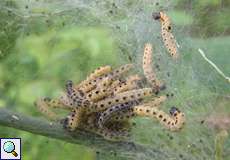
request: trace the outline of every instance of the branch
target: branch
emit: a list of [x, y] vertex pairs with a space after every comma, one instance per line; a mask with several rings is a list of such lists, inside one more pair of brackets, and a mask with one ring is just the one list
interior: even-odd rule
[[111, 151], [124, 155], [131, 155], [134, 157], [138, 155], [138, 157], [161, 157], [165, 158], [170, 156], [166, 154], [157, 149], [152, 148], [131, 142], [113, 142], [105, 140], [101, 137], [94, 134], [83, 131], [78, 130], [73, 133], [71, 133], [63, 129], [62, 125], [58, 123], [49, 122], [43, 119], [36, 118], [12, 112], [6, 109], [0, 109], [0, 125], [17, 129], [29, 132], [35, 134], [44, 136], [61, 140], [71, 143], [87, 146], [98, 151], [112, 152]]
[[198, 50], [199, 52], [205, 60], [206, 61], [217, 71], [220, 75], [230, 83], [230, 77], [228, 77], [215, 65], [212, 61], [208, 59], [203, 51], [202, 49], [201, 51], [200, 47]]

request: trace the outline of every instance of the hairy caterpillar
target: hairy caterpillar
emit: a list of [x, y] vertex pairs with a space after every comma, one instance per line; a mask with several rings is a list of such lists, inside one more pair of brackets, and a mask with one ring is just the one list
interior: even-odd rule
[[82, 119], [84, 116], [83, 117], [84, 112], [83, 108], [74, 108], [64, 121], [64, 128], [70, 131], [74, 131], [80, 124]]
[[157, 97], [151, 98], [149, 102], [144, 103], [144, 105], [148, 105], [154, 107], [159, 107], [165, 100], [166, 102], [167, 96], [159, 96]]
[[43, 98], [39, 99], [34, 103], [35, 105], [41, 113], [42, 113], [47, 117], [52, 120], [57, 120], [58, 118], [57, 114], [49, 109], [49, 107], [47, 103], [47, 101], [51, 101], [50, 100], [49, 98]]
[[133, 107], [133, 106], [138, 104], [138, 101], [132, 101], [130, 102], [124, 103], [113, 106], [100, 113], [100, 116], [98, 120], [98, 126], [101, 128], [103, 128], [104, 124], [116, 114], [119, 114], [121, 111], [125, 113], [132, 107]]
[[114, 88], [114, 94], [120, 93], [126, 91], [138, 88], [137, 81], [141, 80], [139, 79], [141, 78], [137, 75], [131, 75], [133, 76], [129, 76], [125, 82], [121, 83]]
[[73, 108], [73, 100], [68, 97], [66, 93], [62, 93], [60, 97], [59, 96], [59, 101], [65, 106], [68, 108]]
[[92, 81], [93, 81], [98, 78], [106, 74], [110, 73], [112, 69], [111, 66], [104, 66], [100, 67], [93, 71], [86, 79], [87, 80], [82, 81], [78, 86], [79, 87], [81, 87]]
[[145, 88], [141, 89], [138, 89], [124, 92], [114, 95], [114, 97], [108, 98], [104, 100], [100, 101], [93, 106], [88, 108], [87, 111], [88, 113], [93, 112], [98, 112], [108, 108], [114, 105], [124, 103], [131, 101], [138, 100], [152, 95], [152, 89], [150, 88]]
[[93, 90], [87, 93], [86, 98], [90, 100], [91, 101], [96, 102], [111, 94], [111, 91], [107, 89], [110, 84], [112, 83], [112, 79], [109, 77], [104, 78], [101, 82], [100, 81], [97, 87]]
[[152, 67], [152, 45], [148, 43], [147, 44], [146, 43], [144, 47], [143, 64], [143, 68], [144, 74], [147, 79], [147, 80], [153, 87], [155, 91], [156, 92], [157, 92], [162, 89], [164, 88], [164, 87], [163, 83], [159, 81], [156, 77], [155, 72]]
[[132, 64], [126, 64], [112, 71], [111, 74], [114, 78], [118, 78], [119, 77], [123, 74], [127, 72], [135, 66]]
[[[110, 72], [110, 69], [105, 71], [109, 71], [108, 73], [104, 72], [103, 73], [105, 74], [100, 74], [100, 76], [96, 75], [98, 76], [93, 75], [94, 79], [89, 79], [84, 81], [80, 84], [74, 87], [75, 89], [80, 90], [84, 93], [86, 93], [92, 90], [93, 89], [95, 89], [97, 85], [103, 78], [107, 77], [111, 77], [112, 81], [113, 80], [119, 77], [126, 72], [130, 70], [133, 66], [133, 64], [128, 64], [124, 65]], [[94, 75], [96, 73], [95, 71]], [[92, 77], [91, 75], [90, 77]]]
[[153, 13], [153, 18], [156, 20], [160, 20], [161, 24], [161, 33], [164, 44], [171, 56], [176, 59], [179, 55], [178, 54], [176, 41], [172, 33], [171, 34], [172, 27], [170, 19], [165, 13], [161, 12], [157, 13]]
[[[123, 120], [128, 117], [131, 117], [131, 115], [135, 116], [135, 112], [134, 114], [132, 108], [134, 105], [138, 105], [139, 102], [137, 101], [132, 101], [123, 104], [119, 104], [111, 107], [102, 112], [101, 113], [98, 121], [99, 127], [102, 127], [108, 120], [113, 118], [115, 120]], [[156, 97], [152, 98], [150, 102], [142, 104], [145, 106], [149, 106], [148, 105], [152, 107], [159, 107], [161, 103], [162, 103], [166, 100], [166, 96], [158, 96], [160, 97]], [[126, 113], [129, 112], [130, 112], [130, 116]]]
[[134, 106], [133, 109], [133, 113], [134, 113], [139, 116], [143, 116], [150, 117], [156, 119], [163, 125], [168, 129], [172, 131], [176, 131], [180, 130], [183, 126], [185, 122], [185, 118], [183, 113], [177, 108], [176, 107], [172, 107], [169, 112], [170, 112], [170, 115], [169, 115], [155, 107], [154, 107], [147, 105], [140, 105], [138, 106]]
[[77, 90], [73, 88], [73, 82], [69, 80], [69, 82], [68, 80], [66, 84], [67, 96], [73, 101], [73, 105], [74, 107], [78, 107], [82, 106], [86, 107], [91, 105], [91, 102], [87, 99], [86, 99], [84, 94], [81, 90]]
[[111, 66], [102, 66], [104, 67], [100, 67], [98, 68], [87, 77], [86, 81], [91, 81], [95, 79], [111, 72], [112, 70]]

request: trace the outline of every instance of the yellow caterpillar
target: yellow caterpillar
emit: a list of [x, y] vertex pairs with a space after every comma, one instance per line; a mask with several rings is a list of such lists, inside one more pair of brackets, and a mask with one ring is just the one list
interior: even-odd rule
[[111, 72], [112, 69], [111, 66], [104, 66], [100, 67], [93, 71], [86, 79], [87, 80], [82, 81], [78, 86], [79, 87], [81, 87], [89, 83], [90, 82], [91, 82], [100, 77]]
[[58, 118], [57, 114], [49, 109], [49, 107], [47, 103], [47, 102], [51, 100], [48, 98], [40, 98], [42, 99], [38, 99], [35, 103], [35, 105], [41, 113], [42, 113], [48, 118], [52, 120], [57, 120]]
[[86, 98], [93, 102], [96, 102], [106, 97], [111, 94], [111, 92], [108, 88], [109, 86], [112, 82], [112, 78], [110, 77], [106, 77], [100, 82], [99, 83], [95, 89], [87, 93]]
[[114, 88], [114, 94], [120, 93], [126, 91], [134, 89], [137, 89], [138, 88], [137, 81], [139, 81], [141, 78], [137, 75], [131, 75], [133, 76], [129, 76], [125, 82], [121, 83]]
[[163, 83], [159, 81], [156, 77], [155, 71], [153, 70], [152, 65], [153, 65], [152, 62], [152, 45], [148, 43], [147, 44], [146, 43], [144, 47], [143, 64], [143, 68], [144, 74], [147, 79], [147, 80], [153, 87], [155, 91], [156, 92], [157, 92], [164, 87]]
[[82, 120], [82, 119], [84, 116], [84, 109], [82, 108], [74, 108], [71, 112], [67, 117], [64, 122], [64, 128], [70, 131], [74, 131], [80, 124]]
[[67, 95], [73, 102], [73, 106], [75, 107], [79, 107], [83, 106], [86, 107], [91, 105], [91, 103], [87, 98], [86, 100], [85, 95], [81, 90], [77, 90], [73, 88], [73, 82], [69, 80], [70, 81], [67, 81], [66, 85]]
[[98, 120], [98, 126], [101, 128], [103, 128], [105, 123], [107, 123], [109, 119], [110, 119], [115, 115], [123, 114], [120, 112], [126, 113], [129, 109], [135, 105], [139, 104], [138, 103], [137, 101], [130, 101], [132, 102], [128, 102], [123, 104], [119, 104], [111, 107], [100, 113], [100, 116]]
[[[138, 105], [139, 102], [137, 101], [132, 101], [125, 103], [116, 105], [109, 108], [102, 112], [101, 112], [100, 116], [98, 120], [99, 127], [102, 127], [109, 119], [120, 120], [124, 120], [124, 118], [131, 117], [127, 115], [127, 112], [131, 112], [129, 113], [134, 116], [134, 114], [132, 108], [134, 105]], [[156, 97], [152, 98], [150, 102], [142, 104], [145, 106], [158, 107], [166, 100], [166, 96], [158, 96], [160, 97]]]
[[171, 34], [172, 27], [170, 19], [165, 13], [161, 12], [157, 13], [154, 13], [153, 16], [155, 20], [160, 20], [161, 24], [161, 33], [164, 44], [170, 54], [173, 58], [177, 59], [179, 55], [178, 54], [176, 41], [172, 33]]
[[138, 89], [124, 92], [114, 95], [114, 97], [108, 98], [104, 100], [100, 101], [93, 106], [88, 108], [87, 109], [87, 113], [96, 112], [98, 112], [106, 109], [114, 105], [115, 105], [128, 102], [131, 101], [139, 100], [152, 95], [152, 89], [150, 88], [144, 88], [142, 89]]
[[132, 64], [126, 64], [118, 68], [111, 72], [111, 74], [114, 78], [118, 78], [119, 77], [123, 74], [127, 72], [135, 66]]
[[127, 112], [121, 115], [115, 116], [115, 120], [119, 120], [120, 121], [126, 119], [128, 119], [135, 116], [141, 116], [148, 117], [156, 119], [163, 125], [168, 129], [172, 131], [177, 131], [181, 129], [185, 123], [185, 118], [184, 113], [183, 113], [178, 109], [176, 107], [172, 107], [170, 110], [170, 115], [160, 110], [156, 107], [149, 106], [145, 105], [138, 105], [140, 106], [135, 106], [132, 108]]
[[119, 77], [123, 74], [128, 71], [132, 68], [133, 68], [133, 64], [128, 64], [124, 65], [112, 71], [107, 69], [102, 71], [105, 71], [103, 72], [99, 72], [101, 74], [98, 74], [98, 72], [95, 72], [94, 71], [93, 76], [88, 76], [90, 77], [94, 77], [94, 79], [90, 78], [88, 78], [88, 79], [84, 81], [80, 84], [74, 87], [76, 89], [80, 90], [84, 93], [86, 93], [96, 88], [97, 85], [103, 78], [108, 77], [112, 77], [110, 78], [115, 79]]

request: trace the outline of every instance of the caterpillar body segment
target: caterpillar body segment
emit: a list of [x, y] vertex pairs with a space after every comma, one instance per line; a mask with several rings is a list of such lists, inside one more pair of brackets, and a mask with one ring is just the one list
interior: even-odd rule
[[124, 103], [132, 101], [139, 100], [152, 95], [152, 89], [150, 88], [145, 88], [141, 89], [138, 89], [124, 92], [117, 94], [110, 98], [105, 99], [101, 101], [100, 101], [93, 106], [89, 108], [88, 109], [87, 111], [88, 113], [93, 112], [98, 112], [106, 109], [110, 107], [115, 105]]
[[133, 76], [129, 76], [125, 82], [122, 82], [114, 88], [114, 94], [120, 93], [123, 92], [130, 90], [137, 89], [138, 87], [138, 86], [137, 82], [140, 81], [141, 78], [137, 75], [131, 75]]
[[136, 101], [130, 101], [132, 102], [128, 102], [123, 104], [119, 104], [111, 107], [100, 113], [100, 116], [98, 120], [98, 126], [101, 128], [103, 128], [104, 124], [115, 115], [122, 111], [122, 112], [126, 112], [127, 111], [133, 106], [138, 104], [138, 102]]
[[80, 124], [81, 123], [84, 112], [83, 108], [74, 108], [64, 121], [64, 125], [63, 123], [64, 128], [68, 130], [69, 131], [74, 131]]
[[142, 105], [145, 105], [153, 107], [158, 107], [164, 102], [167, 100], [167, 96], [160, 96], [152, 98], [147, 102]]
[[56, 120], [58, 119], [58, 115], [50, 109], [47, 103], [47, 102], [51, 100], [48, 98], [42, 98], [40, 99], [39, 99], [34, 103], [36, 107], [37, 107], [40, 112], [48, 118], [52, 120]]
[[161, 33], [164, 44], [167, 50], [174, 59], [177, 59], [179, 57], [176, 40], [175, 39], [172, 33], [172, 27], [170, 18], [163, 12], [158, 12], [160, 13], [154, 13], [153, 16], [155, 20], [160, 20], [161, 24]]
[[86, 98], [90, 100], [91, 101], [96, 102], [110, 95], [111, 94], [111, 90], [108, 89], [109, 85], [112, 83], [112, 79], [109, 77], [105, 77], [98, 85], [95, 89], [91, 91], [86, 94]]
[[162, 89], [164, 88], [164, 84], [156, 78], [156, 74], [153, 68], [151, 67], [153, 66], [152, 59], [152, 45], [148, 43], [147, 44], [146, 43], [144, 47], [143, 64], [143, 68], [144, 74], [147, 80], [152, 86], [154, 88], [155, 92], [157, 92]]
[[140, 105], [138, 106], [134, 106], [133, 111], [136, 114], [133, 116], [145, 116], [156, 119], [163, 125], [168, 129], [172, 131], [176, 131], [180, 130], [183, 126], [185, 122], [185, 118], [184, 114], [175, 107], [172, 107], [170, 110], [170, 115], [158, 109], [159, 108], [144, 105]]
[[59, 98], [59, 101], [65, 106], [69, 109], [72, 109], [73, 108], [73, 104], [74, 104], [72, 99], [71, 99], [66, 95], [68, 94], [63, 93], [62, 94]]
[[135, 83], [141, 80], [141, 77], [138, 75], [132, 75], [130, 76], [126, 79], [127, 84], [128, 83], [132, 83], [130, 84]]
[[126, 64], [112, 71], [111, 74], [115, 79], [122, 76], [123, 74], [127, 72], [135, 66], [132, 64]]
[[[106, 123], [103, 121], [109, 121], [107, 120], [111, 119], [119, 121], [125, 120], [130, 118], [133, 117], [137, 116], [133, 109], [135, 107], [119, 107], [113, 106], [111, 111], [109, 107], [106, 111], [103, 111], [107, 113], [104, 116], [102, 111], [102, 113], [100, 118], [99, 119], [99, 123]], [[158, 96], [160, 97], [155, 97], [150, 100], [152, 101], [143, 104], [143, 106], [154, 107], [158, 107], [168, 98], [165, 96]], [[137, 103], [137, 101], [135, 105], [139, 104]], [[116, 107], [116, 109], [112, 109], [115, 107]]]
[[103, 66], [98, 68], [87, 77], [86, 81], [91, 81], [95, 80], [95, 79], [100, 77], [111, 72], [112, 70], [111, 66], [106, 65], [108, 66]]
[[67, 96], [73, 101], [73, 106], [75, 107], [79, 107], [83, 106], [86, 107], [91, 105], [93, 103], [91, 102], [87, 99], [86, 100], [85, 95], [81, 90], [77, 90], [73, 88], [73, 82], [71, 81], [67, 81], [66, 88], [67, 92]]
[[93, 71], [86, 79], [87, 80], [82, 81], [79, 85], [76, 86], [78, 87], [82, 87], [88, 84], [89, 86], [89, 82], [91, 82], [97, 79], [102, 76], [107, 74], [111, 72], [112, 69], [111, 66], [104, 66], [100, 67]]
[[137, 84], [133, 83], [130, 83], [124, 82], [122, 83], [115, 88], [114, 90], [114, 94], [116, 94], [127, 91], [134, 89], [138, 88], [137, 87]]

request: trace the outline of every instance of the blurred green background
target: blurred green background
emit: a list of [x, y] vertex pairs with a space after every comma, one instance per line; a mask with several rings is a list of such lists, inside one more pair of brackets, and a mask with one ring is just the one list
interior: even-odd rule
[[[230, 112], [229, 105], [230, 87], [200, 56], [197, 49], [202, 48], [210, 59], [216, 63], [225, 74], [230, 75], [230, 0], [179, 0], [172, 2], [165, 1], [131, 0], [124, 1], [108, 0], [104, 1], [50, 0], [0, 0], [0, 107], [6, 107], [11, 110], [36, 117], [43, 117], [32, 104], [37, 98], [46, 96], [55, 97], [63, 90], [65, 81], [70, 79], [79, 82], [91, 71], [98, 66], [109, 64], [113, 66], [131, 62], [141, 64], [140, 60], [143, 44], [149, 41], [161, 44], [159, 38], [159, 24], [151, 19], [151, 12], [165, 10], [172, 18], [176, 39], [181, 46], [182, 60], [176, 67], [170, 60], [162, 46], [157, 48], [157, 52], [163, 52], [165, 58], [160, 65], [162, 69], [158, 74], [164, 79], [169, 81], [169, 92], [176, 92], [176, 98], [168, 103], [183, 105], [185, 111], [188, 118], [188, 129], [182, 132], [182, 136], [162, 130], [160, 126], [148, 120], [140, 119], [134, 120], [142, 127], [133, 129], [134, 141], [145, 144], [150, 144], [156, 147], [160, 147], [167, 152], [176, 152], [178, 158], [188, 157], [196, 159], [214, 159], [214, 143], [215, 131], [209, 129], [199, 125], [199, 120], [210, 113], [215, 112], [217, 106], [221, 106], [221, 110]], [[23, 160], [38, 159], [46, 160], [73, 159], [90, 160], [103, 159], [91, 149], [44, 137], [0, 126], [0, 137], [21, 137], [23, 142]], [[230, 141], [225, 142], [224, 159], [230, 159]], [[168, 69], [173, 75], [169, 78], [163, 76]], [[118, 157], [107, 155], [106, 157], [118, 159]], [[168, 140], [171, 136], [175, 137], [173, 141]], [[184, 146], [191, 146], [183, 151]], [[203, 137], [204, 143], [200, 142]], [[177, 72], [178, 67], [181, 71]]]

